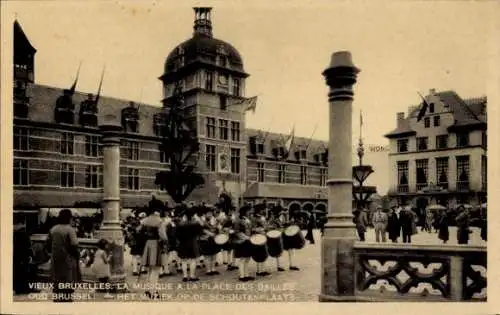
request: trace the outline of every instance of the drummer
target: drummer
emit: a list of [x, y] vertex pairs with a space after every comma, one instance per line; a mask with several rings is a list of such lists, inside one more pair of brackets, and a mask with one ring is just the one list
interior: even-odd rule
[[[285, 229], [289, 226], [298, 224], [297, 223], [296, 216], [288, 216], [289, 218], [287, 221], [286, 217], [286, 212], [282, 212], [280, 216], [280, 221], [285, 223], [282, 223], [283, 228]], [[285, 246], [284, 250], [288, 252], [289, 262], [289, 270], [296, 271], [301, 270], [296, 266], [294, 266], [293, 261], [293, 259], [295, 255], [295, 249], [293, 248], [288, 248]]]
[[174, 261], [176, 257], [176, 247], [175, 228], [175, 224], [171, 214], [171, 212], [168, 208], [164, 213], [163, 217], [165, 228], [167, 235], [167, 243], [165, 247], [165, 251], [162, 255], [162, 265], [163, 269], [160, 277], [172, 276], [172, 267], [175, 271], [175, 263]]
[[[265, 234], [267, 227], [268, 229], [266, 220], [267, 221], [265, 216], [265, 212], [267, 212], [265, 207], [259, 207], [261, 208], [256, 208], [253, 216], [251, 217], [253, 218], [252, 223], [252, 233], [256, 233]], [[266, 269], [266, 265], [265, 261], [260, 263], [256, 262], [257, 271], [256, 274], [258, 276], [266, 276], [270, 274], [269, 272], [264, 269]]]
[[235, 212], [229, 213], [229, 212], [224, 214], [225, 218], [222, 224], [223, 231], [228, 234], [230, 239], [229, 244], [228, 250], [223, 252], [223, 261], [228, 264], [227, 270], [230, 271], [237, 269], [234, 254], [234, 243], [235, 239], [234, 228], [234, 223], [236, 219]]
[[[284, 222], [280, 221], [280, 218], [281, 214], [280, 210], [283, 210], [279, 207], [274, 207], [269, 213], [269, 217], [267, 227], [268, 225], [268, 230], [282, 230], [282, 225], [283, 227]], [[285, 270], [281, 265], [280, 260], [280, 256], [276, 257], [276, 261], [277, 271], [280, 272], [284, 272]]]
[[[223, 226], [226, 219], [226, 216], [222, 210], [218, 207], [214, 207], [214, 216], [216, 220], [219, 231], [223, 231]], [[227, 265], [228, 258], [227, 255], [227, 251], [223, 249], [216, 256], [216, 264], [217, 266], [219, 261], [222, 263]]]
[[[218, 234], [219, 230], [218, 223], [216, 219], [213, 215], [213, 209], [209, 206], [205, 204], [205, 210], [206, 212], [203, 216], [202, 224], [203, 228], [203, 232], [212, 240], [213, 245], [216, 245], [213, 241], [214, 236]], [[220, 273], [215, 270], [216, 266], [216, 258], [217, 252], [212, 255], [204, 255], [204, 259], [207, 271], [206, 275], [217, 275]]]
[[236, 238], [235, 242], [234, 257], [238, 259], [239, 281], [244, 282], [254, 280], [255, 278], [249, 276], [248, 268], [251, 256], [251, 253], [249, 244], [249, 240], [251, 233], [251, 222], [248, 216], [249, 216], [251, 209], [249, 206], [244, 206], [239, 209], [238, 217], [234, 221], [233, 226], [235, 233]]
[[[182, 260], [183, 282], [191, 281], [196, 281], [200, 280], [196, 276], [196, 261], [200, 258], [198, 238], [202, 231], [202, 228], [199, 221], [194, 218], [194, 210], [192, 207], [186, 209], [181, 221], [177, 227], [176, 233], [179, 244], [178, 249], [178, 255]], [[188, 272], [188, 266], [189, 268], [189, 275]]]

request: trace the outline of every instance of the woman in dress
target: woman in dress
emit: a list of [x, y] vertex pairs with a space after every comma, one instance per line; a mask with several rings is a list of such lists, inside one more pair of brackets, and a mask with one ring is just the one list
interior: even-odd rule
[[[108, 283], [111, 276], [110, 265], [111, 255], [108, 255], [109, 243], [104, 239], [100, 239], [97, 244], [98, 250], [95, 252], [94, 261], [91, 268], [94, 275], [102, 285]], [[102, 290], [106, 293], [104, 297], [107, 298], [111, 297], [108, 289]]]

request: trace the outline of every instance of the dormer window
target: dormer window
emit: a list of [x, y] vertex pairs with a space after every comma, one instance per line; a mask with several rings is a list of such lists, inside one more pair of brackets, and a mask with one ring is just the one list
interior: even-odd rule
[[165, 115], [160, 113], [161, 114], [155, 114], [153, 117], [153, 126], [154, 132], [156, 136], [163, 136], [163, 132], [166, 125], [165, 121], [166, 121]]
[[262, 142], [260, 143], [258, 143], [257, 146], [257, 153], [260, 154], [264, 154], [264, 143]]
[[96, 127], [98, 122], [97, 120], [97, 116], [98, 110], [96, 102], [93, 98], [93, 94], [89, 94], [86, 100], [83, 101], [80, 105], [79, 119], [81, 125], [86, 126]]
[[64, 94], [57, 99], [56, 104], [54, 116], [55, 122], [57, 123], [74, 124], [74, 109], [75, 107], [73, 103], [72, 96], [72, 92], [69, 90], [64, 90]]
[[314, 162], [316, 163], [320, 163], [320, 155], [319, 154], [315, 154], [314, 157]]
[[129, 106], [123, 109], [122, 110], [122, 117], [121, 122], [125, 132], [132, 132], [134, 133], [138, 132], [138, 128], [139, 116], [138, 108], [136, 107], [134, 102], [130, 102]]
[[250, 150], [251, 155], [256, 155], [257, 152], [256, 137], [255, 138], [254, 136], [249, 138]]
[[307, 158], [307, 152], [308, 151], [304, 150], [299, 151], [301, 152], [301, 159], [306, 160]]
[[434, 113], [435, 108], [434, 103], [430, 103], [429, 106], [429, 113]]

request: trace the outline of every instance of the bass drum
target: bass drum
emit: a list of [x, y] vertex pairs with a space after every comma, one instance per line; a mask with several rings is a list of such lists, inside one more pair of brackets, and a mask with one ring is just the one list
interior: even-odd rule
[[284, 250], [295, 249], [302, 249], [305, 245], [305, 239], [299, 226], [297, 225], [291, 225], [284, 230], [283, 237], [283, 244]]
[[229, 235], [227, 234], [222, 233], [217, 235], [216, 235], [214, 239], [216, 246], [221, 250], [226, 250], [227, 247], [229, 243]]
[[266, 233], [267, 240], [267, 244], [269, 256], [276, 258], [276, 257], [280, 257], [283, 251], [283, 247], [282, 232], [278, 230], [271, 230]]
[[234, 249], [234, 257], [237, 258], [250, 258], [252, 255], [251, 250], [252, 252], [252, 247], [251, 245], [250, 238], [244, 234], [242, 233], [235, 233], [232, 245]]
[[255, 234], [250, 237], [252, 259], [257, 263], [261, 263], [267, 260], [268, 256], [267, 241], [267, 237], [263, 234]]

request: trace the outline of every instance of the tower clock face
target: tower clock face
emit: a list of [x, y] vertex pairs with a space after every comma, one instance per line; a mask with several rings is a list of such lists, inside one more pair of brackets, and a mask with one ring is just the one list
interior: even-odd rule
[[219, 75], [219, 78], [218, 79], [220, 84], [225, 85], [227, 84], [227, 77], [224, 75]]

